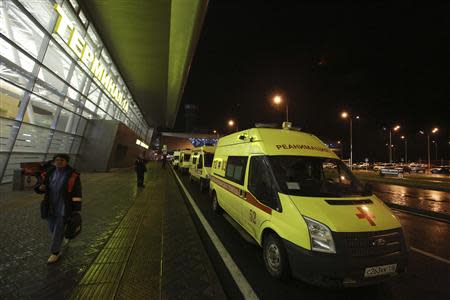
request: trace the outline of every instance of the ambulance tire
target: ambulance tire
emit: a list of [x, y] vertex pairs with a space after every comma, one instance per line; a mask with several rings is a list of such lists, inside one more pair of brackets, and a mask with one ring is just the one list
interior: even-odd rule
[[286, 280], [290, 278], [290, 270], [287, 253], [282, 242], [276, 234], [270, 233], [266, 235], [263, 244], [263, 256], [266, 268], [266, 269], [272, 277], [282, 280]]
[[213, 190], [212, 195], [212, 209], [215, 214], [220, 215], [224, 212], [220, 206], [219, 202], [218, 202], [216, 193]]

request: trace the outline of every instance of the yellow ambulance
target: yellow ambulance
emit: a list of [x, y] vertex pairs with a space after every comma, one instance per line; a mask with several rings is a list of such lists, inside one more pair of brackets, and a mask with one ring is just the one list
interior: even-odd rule
[[180, 151], [176, 150], [173, 153], [173, 158], [171, 162], [171, 163], [175, 170], [176, 169], [178, 168], [178, 166], [180, 158]]
[[203, 191], [209, 188], [209, 183], [212, 163], [214, 155], [215, 147], [213, 146], [201, 146], [192, 150], [191, 161], [191, 165], [189, 169], [190, 179], [191, 182], [199, 182], [200, 186], [200, 190]]
[[361, 184], [344, 163], [319, 139], [314, 135], [289, 129], [253, 128], [228, 135], [218, 140], [212, 167], [210, 185], [213, 210], [218, 213], [225, 211], [263, 248], [263, 257], [267, 271], [274, 277], [284, 279], [290, 275], [316, 285], [343, 287], [379, 283], [406, 271], [407, 262], [407, 249], [401, 226], [398, 220], [386, 205], [371, 192], [370, 186]]
[[191, 165], [191, 161], [190, 159], [191, 153], [192, 153], [190, 149], [180, 150], [178, 168], [179, 168], [182, 174], [187, 174]]

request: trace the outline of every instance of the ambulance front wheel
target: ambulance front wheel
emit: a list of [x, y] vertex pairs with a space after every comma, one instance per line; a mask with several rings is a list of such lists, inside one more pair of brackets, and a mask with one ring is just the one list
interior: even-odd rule
[[271, 276], [278, 279], [285, 280], [290, 277], [290, 272], [288, 260], [286, 251], [280, 239], [275, 234], [271, 233], [266, 236], [264, 240], [263, 249], [263, 254], [265, 265], [267, 270]]
[[213, 192], [212, 195], [212, 208], [213, 212], [214, 212], [219, 215], [222, 214], [222, 209], [219, 204], [217, 198], [217, 196], [215, 192]]

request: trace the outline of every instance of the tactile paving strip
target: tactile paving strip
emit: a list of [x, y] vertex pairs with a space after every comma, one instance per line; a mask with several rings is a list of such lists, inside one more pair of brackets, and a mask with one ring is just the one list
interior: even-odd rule
[[136, 201], [121, 221], [113, 234], [86, 273], [72, 294], [71, 299], [111, 299], [115, 297], [119, 284], [134, 244], [143, 217], [146, 213], [149, 207], [148, 194], [144, 192]]

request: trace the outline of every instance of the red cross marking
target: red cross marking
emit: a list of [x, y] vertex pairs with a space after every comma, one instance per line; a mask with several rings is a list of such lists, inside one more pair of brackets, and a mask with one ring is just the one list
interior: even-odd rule
[[375, 215], [371, 214], [367, 211], [360, 207], [356, 207], [359, 212], [355, 215], [360, 219], [367, 219], [367, 220], [371, 226], [376, 226], [376, 225], [373, 219], [375, 218]]

